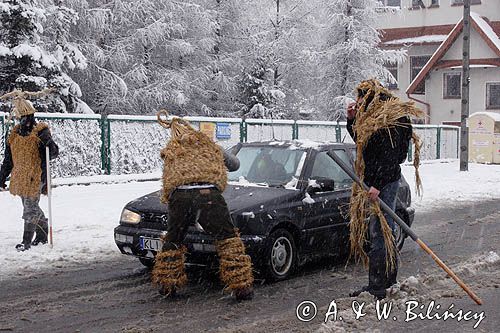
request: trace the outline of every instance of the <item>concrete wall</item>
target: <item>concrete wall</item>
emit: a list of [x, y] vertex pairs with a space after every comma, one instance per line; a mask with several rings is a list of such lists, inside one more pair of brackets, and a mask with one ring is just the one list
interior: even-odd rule
[[[399, 28], [427, 26], [452, 24], [456, 24], [463, 15], [463, 6], [451, 6], [451, 0], [440, 0], [440, 6], [435, 8], [415, 9], [411, 9], [411, 0], [401, 0], [402, 8], [400, 12], [396, 13], [385, 13], [379, 23], [378, 29]], [[481, 0], [481, 4], [471, 6], [471, 11], [487, 17], [492, 21], [496, 21], [500, 20], [500, 0]], [[424, 0], [425, 3], [431, 1]]]
[[[431, 124], [439, 124], [445, 121], [460, 121], [461, 109], [461, 99], [443, 99], [443, 74], [446, 73], [456, 72], [461, 73], [461, 68], [456, 69], [446, 69], [434, 70], [426, 81], [426, 101], [431, 104], [431, 116], [430, 120]], [[470, 114], [483, 111], [500, 112], [500, 110], [486, 110], [486, 83], [491, 82], [500, 82], [500, 68], [496, 67], [487, 67], [477, 68], [471, 68], [470, 103]]]

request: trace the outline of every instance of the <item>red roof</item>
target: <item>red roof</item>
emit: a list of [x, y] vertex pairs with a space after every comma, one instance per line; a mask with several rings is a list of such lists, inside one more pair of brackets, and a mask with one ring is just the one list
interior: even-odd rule
[[[403, 28], [396, 28], [386, 29], [380, 30], [381, 36], [381, 43], [383, 44], [387, 42], [408, 38], [418, 37], [422, 36], [431, 35], [446, 35], [453, 29], [454, 25], [436, 25], [434, 26], [411, 27]], [[498, 27], [500, 32], [500, 21]]]

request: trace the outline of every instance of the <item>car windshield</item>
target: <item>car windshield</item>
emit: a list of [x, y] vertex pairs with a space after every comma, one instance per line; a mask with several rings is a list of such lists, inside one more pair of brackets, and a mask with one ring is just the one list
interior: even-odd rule
[[229, 181], [248, 182], [261, 185], [278, 186], [286, 186], [287, 184], [291, 187], [295, 186], [293, 182], [297, 180], [300, 175], [301, 170], [306, 153], [301, 150], [288, 149], [287, 147], [242, 147], [237, 155], [240, 161], [240, 168], [236, 171], [229, 173], [228, 177]]

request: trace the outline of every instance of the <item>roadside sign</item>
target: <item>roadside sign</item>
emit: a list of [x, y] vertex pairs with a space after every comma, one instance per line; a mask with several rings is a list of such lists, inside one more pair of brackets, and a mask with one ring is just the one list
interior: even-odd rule
[[211, 122], [200, 122], [199, 127], [201, 132], [208, 136], [211, 140], [214, 140], [215, 128], [215, 124]]
[[219, 139], [230, 139], [231, 137], [231, 130], [230, 123], [218, 123], [220, 122], [216, 123], [216, 138]]

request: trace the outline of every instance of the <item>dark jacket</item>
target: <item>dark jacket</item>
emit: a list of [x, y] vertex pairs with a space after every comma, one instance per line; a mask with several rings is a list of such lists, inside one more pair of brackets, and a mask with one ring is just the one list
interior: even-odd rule
[[[46, 165], [46, 156], [45, 147], [49, 146], [49, 159], [52, 160], [56, 158], [59, 154], [59, 149], [57, 145], [53, 140], [50, 132], [48, 128], [46, 128], [39, 132], [38, 136], [40, 140], [38, 147], [40, 157], [41, 161], [41, 171], [42, 169], [41, 182], [44, 188], [47, 182]], [[5, 187], [5, 183], [13, 168], [13, 163], [11, 150], [7, 140], [6, 144], [5, 155], [0, 171], [0, 187]], [[24, 136], [29, 135], [29, 133], [21, 133], [20, 128], [17, 133]]]
[[[406, 158], [412, 134], [412, 127], [409, 117], [403, 117], [398, 119], [399, 123], [405, 124], [405, 126], [396, 126], [389, 129], [380, 129], [373, 134], [368, 141], [363, 151], [363, 157], [365, 165], [364, 180], [368, 186], [372, 186], [381, 191], [384, 186], [401, 178], [401, 171], [400, 164], [404, 162]], [[347, 120], [347, 129], [355, 142], [356, 138], [353, 128], [355, 122], [355, 118]]]

